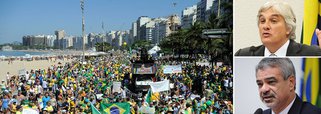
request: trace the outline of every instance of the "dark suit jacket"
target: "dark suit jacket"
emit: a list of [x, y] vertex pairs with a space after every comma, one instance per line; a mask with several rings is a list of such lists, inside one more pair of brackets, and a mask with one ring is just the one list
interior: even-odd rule
[[[321, 49], [319, 47], [315, 46], [310, 46], [303, 44], [297, 43], [293, 40], [290, 40], [290, 42], [287, 51], [286, 56], [321, 56]], [[238, 50], [235, 54], [235, 56], [264, 56], [265, 45], [261, 45], [256, 47], [254, 46], [249, 47]]]
[[[317, 106], [315, 106], [308, 102], [303, 102], [299, 96], [297, 95], [295, 100], [293, 104], [288, 113], [289, 114], [321, 114], [321, 109], [316, 107]], [[271, 109], [266, 109], [268, 110], [264, 110], [263, 114], [271, 114]]]

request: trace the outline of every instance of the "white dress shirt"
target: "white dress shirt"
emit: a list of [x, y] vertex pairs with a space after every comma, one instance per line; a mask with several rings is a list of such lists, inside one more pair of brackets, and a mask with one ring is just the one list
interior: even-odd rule
[[[290, 41], [291, 40], [287, 40], [287, 42], [278, 49], [274, 54], [278, 57], [286, 57], [287, 49], [289, 45]], [[265, 57], [269, 57], [272, 53], [265, 47], [264, 56]]]
[[[288, 113], [294, 102], [296, 98], [296, 96], [295, 96], [291, 103], [283, 110], [278, 114], [288, 114]], [[274, 110], [270, 111], [273, 113], [271, 114], [276, 114], [272, 111]]]

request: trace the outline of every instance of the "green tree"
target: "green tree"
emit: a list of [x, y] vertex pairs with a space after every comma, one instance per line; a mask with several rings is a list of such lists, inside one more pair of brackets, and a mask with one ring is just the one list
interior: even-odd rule
[[[225, 28], [232, 33], [233, 29], [233, 1], [231, 0], [224, 0], [221, 4], [221, 10], [225, 12], [222, 12], [217, 18], [217, 16], [212, 14], [209, 19], [209, 25], [208, 23], [210, 29], [223, 28]], [[213, 48], [208, 50], [212, 51], [211, 52], [211, 54], [214, 54], [214, 60], [216, 60], [218, 59], [226, 62], [230, 64], [232, 64], [233, 53], [232, 44], [233, 46], [232, 39], [232, 34], [230, 34], [228, 38], [221, 39], [223, 40], [221, 41], [215, 41], [220, 44], [213, 44]]]
[[151, 48], [151, 41], [143, 40], [137, 40], [139, 41], [135, 41], [131, 46], [132, 49], [136, 49], [136, 50], [140, 48], [144, 48], [149, 49]]
[[100, 43], [96, 43], [95, 46], [96, 50], [99, 51], [105, 52], [111, 50], [112, 48], [111, 44], [106, 42], [102, 42]]
[[161, 41], [159, 46], [161, 47], [163, 53], [168, 54], [179, 54], [184, 54], [189, 53], [189, 58], [191, 61], [191, 57], [197, 57], [196, 54], [203, 53], [202, 51], [206, 50], [207, 54], [211, 55], [211, 60], [216, 60], [225, 61], [231, 63], [232, 61], [232, 34], [228, 38], [216, 39], [206, 39], [202, 37], [202, 31], [206, 29], [213, 29], [226, 28], [230, 31], [232, 31], [233, 23], [233, 4], [232, 0], [224, 0], [221, 4], [221, 9], [223, 12], [218, 16], [213, 13], [207, 22], [203, 22], [199, 21], [195, 22], [191, 27], [187, 29], [183, 29], [173, 33], [166, 37]]

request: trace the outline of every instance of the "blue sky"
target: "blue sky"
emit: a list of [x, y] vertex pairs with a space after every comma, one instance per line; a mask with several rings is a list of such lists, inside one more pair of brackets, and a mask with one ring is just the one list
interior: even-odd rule
[[[22, 36], [27, 35], [37, 35], [46, 34], [44, 35], [54, 34], [54, 30], [65, 30], [67, 35], [80, 36], [81, 34], [81, 19], [80, 0], [0, 0], [0, 44], [7, 43], [11, 43], [14, 41], [22, 42]], [[147, 16], [152, 18], [159, 17], [166, 17], [173, 13], [181, 15], [181, 11], [185, 8], [196, 4], [201, 0], [85, 0], [85, 29], [86, 33], [93, 32], [97, 33], [102, 32], [102, 21], [104, 24], [105, 31], [116, 30], [130, 30], [132, 22], [136, 21], [139, 16]], [[173, 3], [177, 3], [174, 8]]]

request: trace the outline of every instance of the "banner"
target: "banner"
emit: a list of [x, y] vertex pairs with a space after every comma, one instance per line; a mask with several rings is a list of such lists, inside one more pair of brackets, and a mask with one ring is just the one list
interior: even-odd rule
[[180, 65], [165, 65], [163, 71], [164, 74], [181, 73], [182, 73], [182, 66]]
[[136, 63], [132, 65], [132, 73], [135, 74], [154, 74], [156, 72], [156, 68], [154, 64], [155, 63], [143, 63], [145, 64], [141, 63]]
[[196, 65], [203, 66], [210, 66], [210, 63], [208, 62], [196, 62]]
[[[23, 69], [19, 70], [19, 76], [25, 76], [26, 74], [26, 69]], [[27, 80], [28, 80], [28, 79], [27, 78]]]
[[138, 111], [140, 113], [142, 113], [147, 114], [145, 113], [150, 114], [154, 114], [155, 112], [155, 108], [151, 107], [143, 106], [139, 108]]
[[100, 113], [105, 114], [130, 114], [130, 104], [128, 103], [112, 103], [104, 104], [106, 103], [101, 103], [100, 105], [100, 109], [102, 112]]
[[136, 68], [134, 73], [137, 74], [152, 74], [153, 72], [153, 68], [151, 67], [145, 68], [147, 67], [144, 67], [140, 68]]
[[126, 91], [126, 96], [127, 94], [130, 98], [135, 97], [142, 97], [142, 93], [137, 94], [132, 92], [128, 89], [125, 87], [124, 88], [125, 93]]
[[169, 80], [163, 80], [165, 81], [155, 82], [150, 83], [151, 88], [152, 90], [152, 92], [159, 92], [166, 91], [170, 90], [169, 85]]
[[122, 92], [121, 87], [121, 82], [113, 82], [113, 87], [112, 92], [115, 93], [115, 92], [120, 93]]
[[31, 108], [26, 108], [28, 109], [23, 109], [22, 112], [22, 114], [39, 114], [39, 112]]
[[191, 93], [190, 97], [193, 101], [195, 98], [200, 98], [200, 95], [192, 94]]

